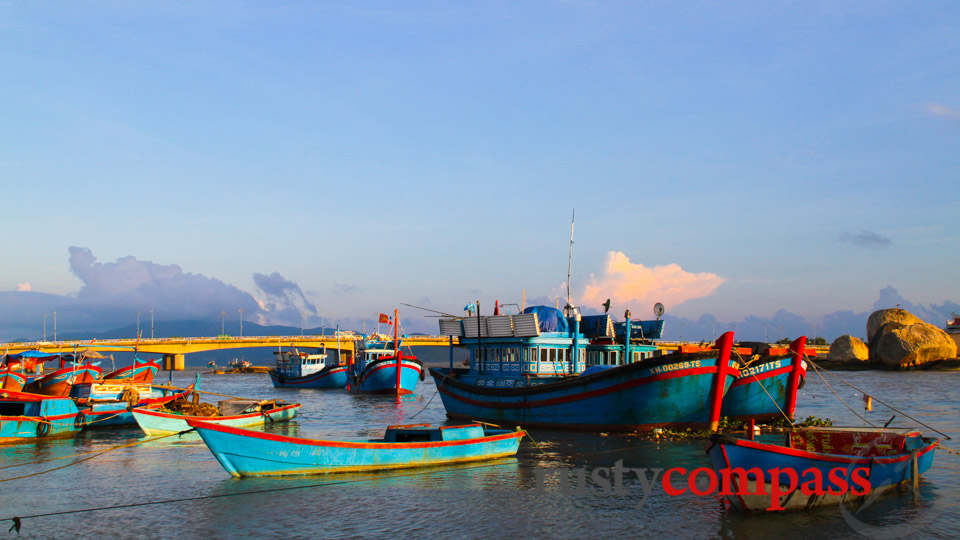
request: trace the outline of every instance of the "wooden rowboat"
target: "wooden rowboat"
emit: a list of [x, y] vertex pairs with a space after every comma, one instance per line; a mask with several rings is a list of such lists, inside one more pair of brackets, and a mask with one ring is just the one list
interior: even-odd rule
[[266, 401], [232, 399], [220, 402], [214, 415], [210, 416], [189, 415], [148, 408], [137, 408], [132, 411], [133, 416], [140, 428], [148, 435], [159, 435], [182, 432], [191, 429], [187, 422], [194, 420], [231, 426], [250, 426], [285, 421], [296, 417], [300, 408], [300, 403], [289, 404], [281, 401], [272, 400]]
[[332, 441], [297, 438], [209, 423], [198, 419], [190, 419], [187, 424], [195, 428], [221, 465], [234, 477], [259, 476], [321, 474], [406, 468], [485, 460], [515, 455], [525, 431], [515, 430], [492, 429], [480, 424], [437, 427], [431, 428], [429, 424], [390, 426], [382, 439], [359, 441]]
[[762, 443], [721, 434], [712, 435], [708, 451], [718, 478], [724, 487], [724, 494], [736, 509], [748, 512], [806, 509], [847, 502], [862, 503], [888, 489], [912, 481], [916, 487], [919, 475], [931, 468], [939, 439], [923, 437], [919, 431], [906, 428], [860, 428], [820, 427], [795, 429], [788, 436], [786, 446]]

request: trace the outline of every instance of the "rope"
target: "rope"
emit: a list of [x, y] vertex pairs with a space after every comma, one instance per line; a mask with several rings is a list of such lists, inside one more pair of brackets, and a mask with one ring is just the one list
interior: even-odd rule
[[[99, 511], [120, 509], [214, 499], [230, 497], [287, 491], [365, 482], [373, 480], [416, 476], [432, 474], [449, 470], [445, 468], [441, 469], [433, 468], [410, 473], [385, 476], [381, 474], [372, 475], [368, 478], [327, 482], [298, 486], [293, 486], [241, 492], [180, 498], [101, 507], [90, 508], [4, 518], [0, 518], [0, 521], [10, 521], [16, 524], [26, 519], [57, 516]], [[458, 470], [462, 470], [504, 466], [512, 463], [494, 463], [490, 464], [456, 467], [451, 467]]]
[[804, 356], [814, 368], [815, 371], [824, 383], [845, 406], [855, 415], [866, 423], [875, 428], [878, 427], [877, 426], [858, 413], [845, 402], [826, 380], [820, 372], [819, 366], [811, 361], [804, 352]]
[[[952, 440], [952, 438], [944, 433], [918, 420], [875, 397], [871, 396], [875, 401], [898, 413], [939, 434], [948, 440]], [[834, 373], [826, 369], [820, 368], [821, 369], [849, 386], [865, 395], [869, 395], [868, 393], [845, 380]], [[807, 361], [816, 368], [820, 367], [808, 357], [804, 355]]]
[[[780, 412], [789, 424], [792, 426], [793, 422], [780, 406], [776, 399], [775, 399], [760, 381], [755, 373], [751, 375], [760, 388], [764, 391]], [[744, 363], [742, 358], [738, 351], [734, 351], [739, 361], [744, 364], [744, 368], [745, 367], [749, 366], [749, 363]]]
[[[173, 433], [164, 436], [146, 439], [112, 447], [102, 451], [96, 451], [95, 454], [64, 465], [43, 471], [22, 476], [0, 479], [0, 483], [38, 476], [84, 462], [104, 454], [118, 449], [135, 446], [146, 442], [160, 439], [175, 435], [179, 435], [179, 433]], [[78, 457], [76, 456], [65, 456], [60, 458], [54, 458], [46, 461], [52, 461], [56, 459], [64, 459], [68, 457]], [[26, 465], [31, 463], [25, 463], [20, 465], [8, 466], [10, 467]], [[81, 455], [87, 455], [93, 452], [89, 452]], [[33, 463], [42, 463], [42, 461]]]
[[437, 389], [422, 409], [412, 416], [408, 418], [411, 419], [415, 418], [424, 411], [437, 394], [438, 390]]

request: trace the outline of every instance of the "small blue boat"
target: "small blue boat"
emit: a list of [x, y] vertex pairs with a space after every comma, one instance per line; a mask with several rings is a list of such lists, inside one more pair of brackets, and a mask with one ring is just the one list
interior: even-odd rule
[[[348, 389], [355, 393], [366, 393], [404, 395], [413, 393], [418, 382], [425, 378], [425, 371], [421, 362], [413, 355], [404, 354], [401, 349], [402, 343], [398, 336], [398, 324], [394, 324], [394, 340], [389, 340], [378, 335], [359, 341], [356, 357], [348, 372]], [[386, 315], [381, 315], [381, 320], [388, 321]], [[393, 321], [397, 321], [397, 310]]]
[[[792, 430], [783, 446], [736, 438], [723, 434], [713, 434], [708, 452], [723, 493], [735, 508], [748, 512], [808, 509], [845, 502], [860, 503], [892, 487], [912, 481], [916, 487], [919, 475], [931, 468], [939, 439], [922, 437], [920, 431], [904, 428], [865, 428], [819, 427]], [[725, 489], [723, 477], [728, 478]]]
[[339, 389], [346, 388], [348, 380], [348, 366], [340, 362], [339, 349], [336, 358], [332, 358], [325, 351], [311, 354], [294, 349], [290, 351], [276, 351], [276, 366], [268, 372], [274, 387], [279, 388], [296, 388]]
[[360, 441], [330, 441], [296, 438], [208, 423], [200, 420], [189, 420], [187, 424], [195, 428], [218, 461], [234, 477], [251, 476], [320, 474], [367, 471], [430, 466], [492, 459], [515, 455], [525, 431], [492, 429], [480, 424], [434, 427], [427, 424], [419, 424], [388, 427], [383, 439]]
[[759, 357], [757, 361], [748, 362], [731, 385], [723, 399], [721, 416], [764, 422], [786, 417], [791, 421], [794, 419], [798, 390], [803, 387], [807, 366], [803, 358], [807, 338], [803, 336], [790, 343], [789, 354]]
[[0, 444], [31, 442], [44, 438], [71, 436], [82, 428], [82, 423], [77, 423], [78, 411], [72, 399], [61, 397], [56, 397], [3, 390], [0, 394]]
[[440, 320], [440, 334], [459, 337], [459, 343], [470, 351], [469, 369], [454, 368], [451, 349], [451, 368], [430, 368], [448, 417], [506, 424], [571, 429], [613, 431], [647, 430], [660, 427], [718, 427], [721, 400], [738, 373], [738, 363], [730, 358], [733, 335], [731, 331], [720, 337], [716, 349], [690, 354], [677, 353], [661, 354], [657, 347], [637, 341], [628, 311], [621, 336], [631, 336], [617, 343], [610, 318], [588, 319], [585, 330], [589, 336], [581, 331], [581, 316], [566, 317], [553, 307], [533, 306], [518, 315], [475, 316]]

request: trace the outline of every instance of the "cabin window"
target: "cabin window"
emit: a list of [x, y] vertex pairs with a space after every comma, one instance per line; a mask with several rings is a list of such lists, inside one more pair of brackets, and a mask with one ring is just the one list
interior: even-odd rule
[[618, 352], [614, 351], [613, 350], [610, 354], [611, 360], [610, 364], [613, 365], [618, 365], [619, 363], [619, 356]]
[[638, 362], [641, 357], [639, 352], [635, 351], [633, 353], [633, 362]]
[[0, 403], [0, 416], [21, 416], [25, 415], [25, 411], [26, 403]]
[[549, 360], [548, 355], [548, 350], [545, 348], [540, 348], [540, 362], [543, 363], [547, 362]]
[[547, 350], [549, 350], [549, 361], [552, 362], [556, 362], [557, 360], [557, 350], [553, 348]]

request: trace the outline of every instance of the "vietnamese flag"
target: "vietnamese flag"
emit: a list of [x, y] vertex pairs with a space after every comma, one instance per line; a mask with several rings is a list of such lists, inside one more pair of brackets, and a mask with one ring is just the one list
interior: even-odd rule
[[388, 315], [381, 313], [379, 315], [379, 323], [391, 324], [392, 325], [393, 324]]

